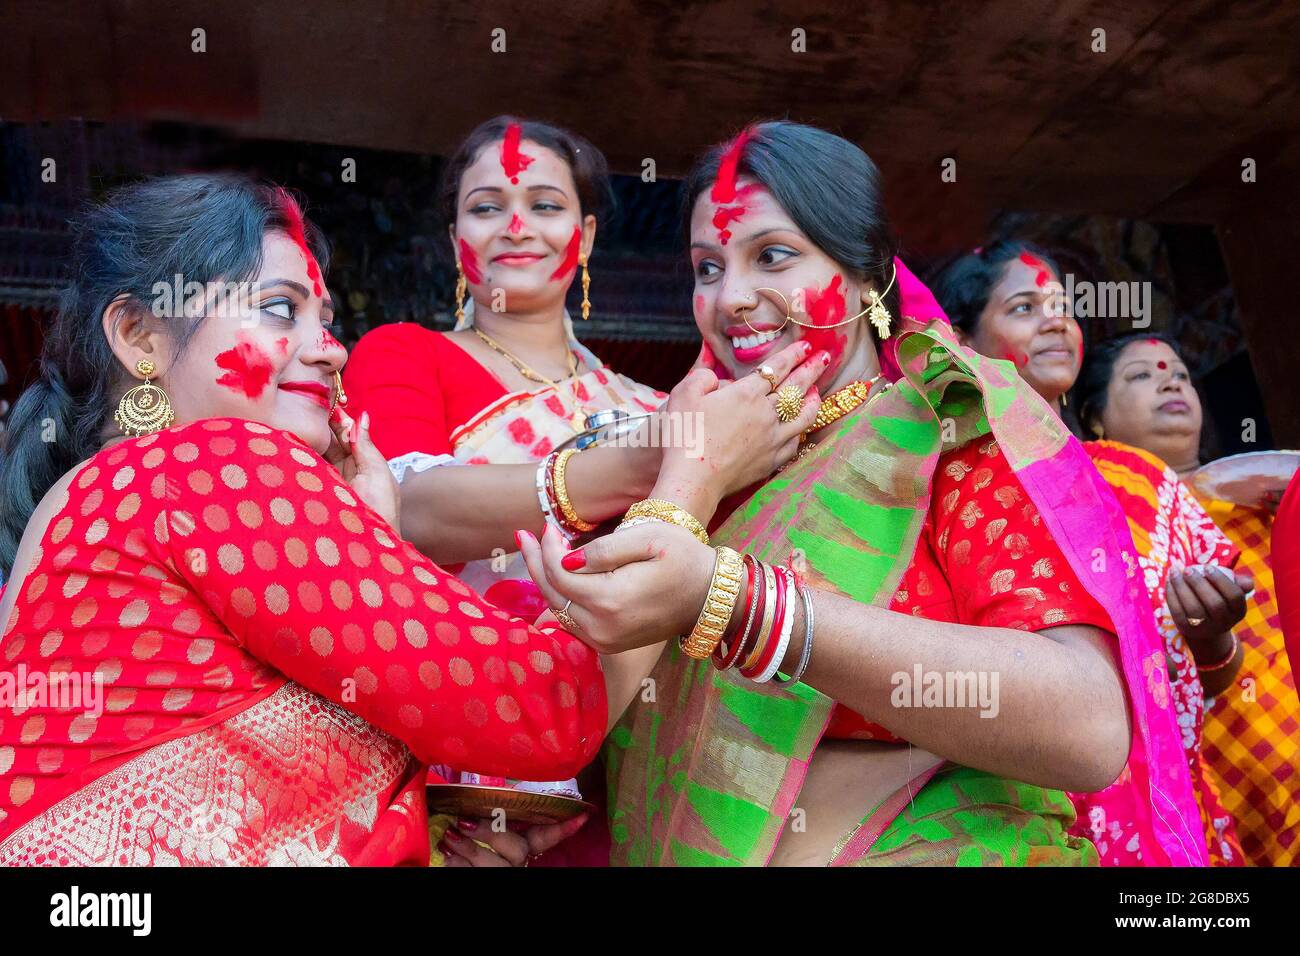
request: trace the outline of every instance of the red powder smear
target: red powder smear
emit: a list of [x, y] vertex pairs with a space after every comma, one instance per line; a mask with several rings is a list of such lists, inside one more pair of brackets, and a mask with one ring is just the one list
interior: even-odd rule
[[460, 251], [462, 268], [468, 282], [472, 284], [479, 284], [483, 280], [476, 254], [463, 238], [458, 241]]
[[319, 348], [343, 348], [342, 344], [336, 339], [328, 329], [322, 329], [319, 344]]
[[1160, 339], [1152, 337], [1145, 340], [1149, 344], [1163, 344]]
[[760, 184], [752, 183], [735, 191], [734, 199], [738, 204], [727, 206], [717, 206], [713, 220], [713, 226], [719, 230], [719, 240], [722, 245], [726, 245], [732, 234], [727, 228], [730, 223], [740, 219], [750, 208], [744, 200], [760, 188]]
[[806, 289], [806, 310], [814, 326], [826, 327], [844, 319], [846, 311], [846, 304], [842, 288], [842, 276], [837, 274], [824, 290]]
[[557, 281], [568, 277], [577, 268], [581, 239], [581, 229], [575, 226], [570, 240], [566, 248], [564, 257], [560, 264], [550, 277], [550, 281]]
[[217, 367], [228, 370], [215, 382], [252, 399], [258, 399], [271, 378], [272, 364], [268, 356], [253, 342], [240, 335], [235, 348], [217, 355], [216, 360]]
[[702, 346], [701, 352], [696, 362], [698, 366], [714, 372], [718, 379], [732, 379], [732, 373], [716, 357], [706, 341]]
[[734, 139], [721, 158], [717, 177], [710, 193], [710, 198], [714, 203], [723, 204], [731, 203], [736, 199], [738, 170], [744, 149], [752, 134], [751, 130], [747, 128]]
[[281, 355], [287, 355], [289, 340], [286, 338], [281, 338], [276, 340], [276, 345]]
[[313, 292], [318, 298], [322, 296], [321, 273], [317, 262], [306, 242], [304, 225], [301, 212], [296, 202], [285, 190], [279, 189], [282, 213], [287, 220], [287, 232], [290, 238], [301, 251], [306, 261], [307, 273], [313, 284]]
[[1010, 361], [1018, 368], [1026, 364], [1028, 360], [1026, 355], [1017, 351], [1006, 351], [1003, 356], [1004, 359]]
[[511, 221], [507, 230], [512, 234], [517, 234], [522, 231], [524, 224], [522, 220], [517, 213], [512, 215]]
[[534, 157], [524, 154], [520, 149], [522, 131], [519, 123], [511, 123], [506, 129], [500, 153], [501, 164], [504, 172], [514, 184], [518, 184], [518, 175], [534, 161]]
[[1021, 253], [1019, 257], [1020, 261], [1031, 268], [1037, 270], [1035, 279], [1036, 285], [1041, 288], [1050, 280], [1051, 276], [1050, 272], [1044, 263], [1036, 257], [1028, 253]]

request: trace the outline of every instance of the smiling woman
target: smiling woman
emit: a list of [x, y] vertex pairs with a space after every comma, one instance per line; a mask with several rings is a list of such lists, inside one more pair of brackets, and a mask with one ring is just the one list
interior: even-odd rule
[[[335, 404], [344, 351], [332, 335], [325, 244], [285, 192], [235, 176], [183, 176], [127, 186], [83, 216], [61, 311], [45, 339], [40, 378], [17, 403], [0, 472], [0, 561], [10, 578], [0, 603], [0, 675], [77, 674], [106, 692], [77, 702], [49, 694], [0, 706], [0, 864], [324, 864], [428, 862], [424, 772], [429, 763], [467, 762], [490, 773], [529, 778], [571, 775], [592, 758], [607, 730], [609, 693], [595, 653], [565, 630], [533, 627], [494, 606], [400, 538], [395, 480], [367, 433]], [[200, 298], [170, 312], [154, 308], [154, 286], [180, 273]], [[667, 578], [637, 600], [661, 607], [682, 585]], [[686, 624], [684, 614], [659, 632], [640, 630], [638, 640], [657, 640]], [[209, 295], [234, 283], [235, 300], [215, 309]]]

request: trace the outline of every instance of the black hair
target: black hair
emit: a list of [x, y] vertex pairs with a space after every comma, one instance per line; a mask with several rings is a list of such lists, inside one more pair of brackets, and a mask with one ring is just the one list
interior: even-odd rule
[[1043, 262], [1059, 279], [1061, 270], [1055, 259], [1043, 249], [1028, 241], [1010, 239], [1000, 241], [957, 259], [943, 269], [931, 286], [933, 294], [954, 327], [971, 336], [976, 332], [980, 316], [987, 304], [993, 289], [1004, 276], [1008, 264], [1024, 255], [1030, 255]]
[[522, 140], [529, 140], [556, 153], [568, 164], [576, 186], [581, 215], [595, 215], [599, 224], [603, 225], [613, 206], [613, 197], [606, 158], [600, 151], [584, 138], [565, 129], [545, 122], [502, 115], [486, 121], [474, 129], [461, 143], [448, 160], [442, 174], [438, 200], [440, 213], [445, 225], [454, 225], [457, 215], [459, 189], [465, 170], [475, 162], [484, 148], [504, 139], [508, 128], [515, 123], [519, 126]]
[[[870, 279], [880, 291], [889, 286], [898, 245], [886, 214], [880, 171], [866, 153], [855, 144], [823, 129], [787, 121], [766, 121], [751, 126], [743, 132], [736, 170], [762, 183], [811, 242], [860, 280]], [[716, 181], [721, 163], [736, 140], [712, 147], [692, 168], [683, 186], [683, 226], [689, 244], [690, 217], [698, 197]], [[895, 282], [884, 302], [894, 316], [899, 315], [899, 288]]]
[[1130, 333], [1107, 340], [1088, 350], [1073, 390], [1073, 396], [1082, 428], [1091, 434], [1095, 434], [1095, 425], [1100, 422], [1106, 407], [1108, 390], [1118, 358], [1129, 345], [1137, 342], [1155, 340], [1162, 342], [1171, 348], [1180, 361], [1184, 361], [1178, 342], [1165, 332], [1142, 331]]
[[[301, 223], [307, 244], [325, 273], [328, 267], [328, 248], [320, 231], [302, 218], [298, 202], [281, 188], [232, 174], [194, 174], [159, 178], [125, 186], [111, 193], [103, 203], [87, 208], [75, 223], [69, 283], [63, 291], [57, 313], [45, 332], [37, 379], [20, 395], [11, 412], [0, 457], [0, 573], [9, 576], [25, 527], [38, 503], [62, 475], [100, 450], [118, 400], [127, 388], [138, 383], [119, 362], [105, 333], [102, 316], [111, 304], [123, 299], [127, 309], [152, 311], [160, 286], [171, 287], [177, 274], [185, 283], [246, 282], [261, 269], [263, 235], [272, 228], [291, 232]], [[165, 317], [181, 351], [203, 318], [178, 315]]]

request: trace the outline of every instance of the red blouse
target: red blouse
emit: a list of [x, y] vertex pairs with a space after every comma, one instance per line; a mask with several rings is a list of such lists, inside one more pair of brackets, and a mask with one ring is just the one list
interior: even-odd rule
[[[1089, 624], [1109, 633], [1115, 632], [1109, 616], [1084, 588], [1045, 527], [1036, 509], [992, 437], [972, 442], [942, 456], [935, 475], [931, 502], [914, 556], [890, 604], [890, 609], [938, 621], [1033, 631], [1069, 624]], [[835, 705], [826, 737], [904, 742], [845, 706]]]
[[606, 732], [607, 707], [598, 656], [565, 631], [539, 631], [497, 609], [400, 539], [321, 457], [294, 436], [251, 421], [212, 418], [121, 443], [96, 455], [74, 478], [35, 555], [0, 643], [0, 682], [21, 672], [94, 674], [104, 685], [103, 713], [92, 715], [50, 701], [25, 708], [0, 707], [0, 836], [138, 752], [240, 713], [290, 681], [344, 708], [405, 744], [422, 764], [472, 765], [486, 773], [528, 779], [571, 777], [594, 757]]
[[412, 452], [451, 454], [450, 433], [489, 405], [507, 394], [503, 385], [486, 369], [446, 335], [412, 323], [394, 323], [378, 327], [364, 335], [352, 351], [343, 373], [344, 389], [349, 398], [348, 411], [356, 419], [364, 410], [370, 413], [371, 438], [388, 459]]

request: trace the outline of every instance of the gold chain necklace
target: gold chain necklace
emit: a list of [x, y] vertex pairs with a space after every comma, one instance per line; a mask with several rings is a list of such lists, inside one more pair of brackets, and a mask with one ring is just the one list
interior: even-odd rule
[[832, 393], [822, 400], [818, 413], [813, 423], [803, 434], [808, 435], [836, 421], [855, 410], [867, 400], [873, 387], [884, 376], [882, 371], [868, 381], [854, 381]]
[[[524, 378], [558, 388], [563, 380], [551, 380], [537, 372], [479, 328], [474, 327], [474, 331], [482, 341], [499, 354], [507, 359]], [[574, 379], [578, 375], [577, 360], [572, 349], [568, 349], [567, 354], [569, 365], [569, 379]]]
[[[537, 372], [479, 328], [474, 327], [474, 331], [483, 342], [499, 354], [506, 358], [524, 378], [553, 387], [558, 393], [564, 380], [551, 380]], [[575, 352], [568, 348], [570, 394], [574, 403], [574, 412], [569, 421], [570, 426], [576, 433], [585, 430], [587, 416], [592, 411], [578, 398], [578, 364]]]

